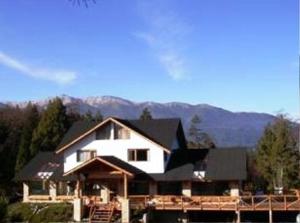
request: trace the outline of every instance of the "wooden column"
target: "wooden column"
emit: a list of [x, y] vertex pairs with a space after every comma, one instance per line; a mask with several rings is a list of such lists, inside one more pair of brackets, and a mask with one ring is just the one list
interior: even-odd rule
[[77, 175], [76, 187], [75, 192], [75, 196], [76, 198], [80, 198], [81, 196], [81, 186], [80, 177], [81, 176]]
[[273, 223], [273, 219], [272, 206], [272, 198], [269, 194], [268, 200], [269, 198], [269, 223]]
[[128, 176], [125, 174], [123, 174], [124, 182], [124, 198], [127, 199], [128, 197]]
[[28, 182], [23, 182], [23, 202], [28, 202], [29, 200], [29, 186]]
[[269, 223], [273, 223], [273, 216], [272, 209], [270, 209], [269, 212]]

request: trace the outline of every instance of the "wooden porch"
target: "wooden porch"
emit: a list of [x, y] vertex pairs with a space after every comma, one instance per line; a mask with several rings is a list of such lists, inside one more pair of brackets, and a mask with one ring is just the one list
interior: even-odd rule
[[135, 196], [129, 196], [130, 204], [130, 208], [146, 208], [150, 207], [157, 210], [172, 210], [195, 211], [241, 211], [300, 211], [300, 197], [293, 195], [265, 195], [243, 196], [231, 197], [233, 196], [194, 196], [188, 197], [184, 196], [162, 195], [151, 196], [143, 195], [137, 195]]

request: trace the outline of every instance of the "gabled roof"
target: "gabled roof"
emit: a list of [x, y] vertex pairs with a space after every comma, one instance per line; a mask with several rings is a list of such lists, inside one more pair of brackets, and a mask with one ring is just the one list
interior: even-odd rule
[[247, 170], [246, 149], [242, 148], [218, 148], [214, 149], [180, 149], [173, 151], [169, 160], [165, 173], [161, 174], [151, 174], [149, 175], [158, 181], [177, 181], [192, 180], [193, 178], [194, 171], [205, 171], [205, 180], [218, 181], [241, 180], [246, 180], [247, 176]]
[[[181, 120], [178, 118], [171, 118], [167, 119], [163, 119], [141, 120], [126, 120], [118, 119], [120, 122], [132, 129], [140, 133], [141, 134], [167, 148], [172, 148], [174, 140], [178, 135], [178, 133], [182, 128], [181, 124]], [[184, 134], [181, 134], [183, 135], [183, 139], [179, 137], [179, 147], [182, 148], [184, 147], [186, 143], [185, 141]]]
[[63, 157], [55, 154], [56, 153], [50, 152], [39, 152], [35, 157], [28, 162], [21, 171], [17, 173], [14, 179], [16, 181], [38, 181], [46, 179], [51, 180], [60, 180], [65, 181], [72, 180], [76, 179], [72, 176], [68, 177], [64, 177], [62, 176], [63, 172]]
[[144, 173], [141, 170], [114, 156], [98, 156], [81, 164], [70, 170], [63, 175], [65, 176], [69, 176], [67, 175], [72, 174], [79, 171], [80, 173], [80, 170], [90, 165], [97, 163], [101, 163], [105, 165], [109, 166], [114, 169], [118, 170], [130, 176], [135, 176], [133, 175]]
[[210, 180], [245, 180], [247, 177], [247, 158], [246, 149], [242, 148], [228, 148], [224, 149], [212, 149], [209, 153], [207, 159], [207, 163], [206, 178]]
[[185, 147], [186, 143], [180, 119], [175, 118], [169, 119], [138, 120], [125, 120], [111, 117], [106, 119], [102, 122], [98, 123], [86, 121], [80, 121], [75, 123], [68, 131], [62, 140], [58, 147], [56, 151], [58, 153], [62, 151], [91, 133], [106, 123], [110, 121], [114, 122], [123, 126], [139, 134], [162, 147], [165, 151], [169, 152], [172, 147], [172, 144], [175, 138], [178, 137], [180, 147]]
[[85, 120], [80, 120], [82, 121], [78, 121], [73, 124], [64, 136], [63, 138], [57, 147], [57, 148], [61, 148], [72, 142], [72, 141], [80, 136], [100, 123], [98, 122], [91, 121]]

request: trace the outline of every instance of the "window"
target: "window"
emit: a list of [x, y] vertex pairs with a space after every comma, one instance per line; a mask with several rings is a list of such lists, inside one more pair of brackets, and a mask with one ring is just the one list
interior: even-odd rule
[[94, 150], [78, 150], [77, 153], [77, 162], [83, 162], [93, 158], [96, 157], [96, 151]]
[[96, 140], [105, 140], [110, 139], [111, 133], [111, 124], [109, 123], [105, 125], [98, 130], [96, 132]]
[[116, 124], [114, 124], [114, 139], [130, 139], [130, 131], [127, 129], [126, 129], [123, 127]]
[[29, 182], [29, 194], [32, 195], [49, 195], [49, 181], [48, 181], [42, 180], [44, 181], [33, 181]]
[[150, 149], [129, 149], [128, 152], [128, 161], [148, 161], [148, 150]]
[[149, 182], [133, 181], [134, 182], [129, 182], [128, 189], [129, 196], [130, 195], [149, 195]]

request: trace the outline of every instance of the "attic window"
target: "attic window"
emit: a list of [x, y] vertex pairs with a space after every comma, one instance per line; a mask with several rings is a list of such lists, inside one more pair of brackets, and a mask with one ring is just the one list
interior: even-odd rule
[[149, 149], [128, 149], [128, 161], [148, 161], [149, 157], [148, 158], [148, 153]]
[[130, 131], [127, 129], [123, 127], [116, 124], [114, 124], [114, 139], [130, 139]]
[[96, 140], [106, 140], [110, 139], [111, 133], [111, 124], [109, 123], [107, 124], [106, 124], [102, 127], [96, 131]]

